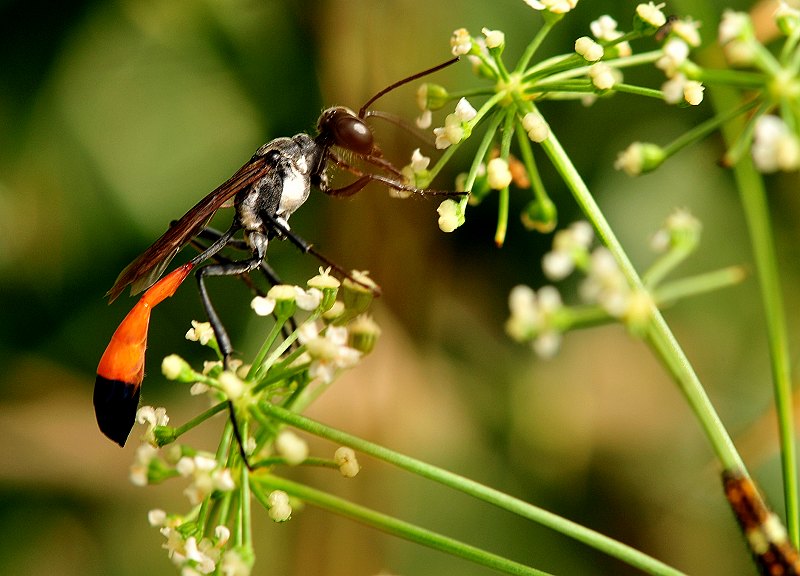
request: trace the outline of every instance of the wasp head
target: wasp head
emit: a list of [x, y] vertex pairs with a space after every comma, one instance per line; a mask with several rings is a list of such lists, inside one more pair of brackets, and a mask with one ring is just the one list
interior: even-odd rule
[[338, 146], [361, 155], [371, 155], [374, 150], [374, 140], [372, 132], [368, 125], [353, 111], [343, 106], [338, 106], [324, 110], [317, 123], [318, 132], [317, 141], [326, 146]]

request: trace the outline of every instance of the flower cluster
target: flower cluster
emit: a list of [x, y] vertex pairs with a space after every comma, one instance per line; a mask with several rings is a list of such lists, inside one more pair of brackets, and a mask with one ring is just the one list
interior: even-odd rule
[[659, 58], [654, 64], [669, 78], [662, 86], [663, 98], [670, 103], [699, 104], [703, 98], [704, 85], [725, 85], [748, 91], [742, 105], [736, 109], [721, 112], [710, 121], [664, 147], [649, 143], [636, 142], [620, 154], [615, 166], [634, 176], [657, 168], [664, 160], [684, 147], [704, 137], [713, 130], [737, 116], [746, 117], [746, 124], [739, 137], [727, 151], [724, 164], [733, 165], [749, 150], [755, 167], [763, 173], [796, 171], [800, 166], [800, 119], [796, 112], [800, 98], [800, 89], [798, 85], [796, 52], [798, 41], [797, 29], [800, 24], [800, 11], [781, 1], [773, 16], [776, 26], [786, 37], [780, 50], [771, 50], [761, 43], [749, 14], [729, 10], [724, 13], [718, 28], [717, 40], [731, 70], [705, 69], [690, 59], [690, 51], [700, 45], [699, 24], [689, 19], [667, 21], [663, 26], [665, 40]]
[[[136, 420], [146, 427], [130, 471], [131, 482], [143, 486], [171, 479], [182, 479], [187, 484], [183, 492], [192, 511], [185, 515], [169, 515], [160, 510], [151, 511], [150, 523], [161, 530], [169, 556], [185, 575], [217, 573], [234, 576], [248, 576], [254, 561], [249, 534], [249, 498], [252, 493], [276, 523], [290, 520], [293, 509], [292, 496], [285, 491], [270, 489], [264, 484], [249, 481], [264, 470], [279, 466], [320, 465], [338, 470], [347, 479], [359, 472], [358, 460], [352, 449], [340, 446], [330, 458], [311, 458], [307, 441], [277, 422], [271, 422], [265, 408], [275, 404], [300, 412], [334, 381], [340, 372], [357, 364], [361, 357], [373, 349], [380, 330], [366, 313], [375, 289], [366, 273], [352, 273], [352, 280], [340, 282], [323, 269], [305, 287], [275, 285], [267, 294], [253, 298], [252, 307], [256, 315], [276, 318], [274, 324], [252, 364], [221, 358], [207, 362], [198, 372], [176, 354], [165, 357], [161, 370], [168, 379], [189, 384], [193, 395], [207, 395], [212, 406], [182, 426], [173, 427], [164, 408], [140, 407]], [[178, 442], [182, 434], [221, 411], [231, 415], [216, 452], [200, 451]], [[213, 329], [206, 322], [193, 322], [185, 338], [200, 343], [219, 355]]]
[[[699, 244], [701, 225], [686, 209], [678, 209], [666, 219], [662, 228], [653, 235], [651, 246], [659, 256], [644, 275], [642, 287], [631, 285], [612, 254], [605, 246], [594, 246], [594, 234], [590, 224], [581, 220], [554, 234], [552, 249], [542, 257], [542, 268], [545, 276], [555, 283], [577, 272], [583, 276], [578, 289], [581, 304], [567, 306], [556, 287], [548, 285], [536, 290], [524, 285], [515, 286], [509, 294], [510, 316], [506, 323], [506, 333], [517, 342], [529, 342], [538, 356], [549, 359], [558, 351], [563, 333], [569, 330], [603, 322], [622, 321], [633, 333], [639, 333], [649, 319], [654, 306], [662, 302], [739, 282], [742, 277], [740, 269], [729, 269], [680, 280], [672, 284], [662, 282], [666, 275], [695, 250]], [[679, 294], [675, 288], [676, 284], [682, 288]]]
[[[522, 212], [522, 223], [529, 229], [550, 232], [557, 226], [557, 211], [542, 183], [533, 150], [534, 144], [550, 149], [552, 134], [549, 124], [539, 110], [537, 103], [545, 99], [590, 101], [623, 92], [662, 98], [668, 102], [699, 105], [703, 98], [703, 84], [695, 76], [697, 66], [688, 59], [690, 49], [699, 45], [698, 25], [691, 19], [667, 18], [662, 11], [663, 5], [650, 2], [637, 5], [631, 31], [621, 30], [616, 20], [608, 15], [602, 15], [590, 24], [588, 33], [575, 39], [573, 51], [535, 63], [534, 57], [547, 33], [576, 6], [577, 0], [525, 1], [542, 15], [543, 28], [513, 68], [507, 66], [502, 57], [507, 39], [501, 30], [483, 28], [477, 36], [460, 27], [450, 37], [451, 54], [467, 58], [477, 76], [490, 82], [491, 87], [451, 92], [437, 84], [425, 83], [417, 91], [417, 103], [421, 113], [416, 123], [426, 129], [432, 124], [433, 113], [446, 107], [448, 102], [456, 102], [455, 110], [445, 116], [443, 125], [433, 129], [436, 148], [446, 151], [435, 164], [415, 150], [410, 163], [403, 171], [406, 180], [422, 187], [426, 187], [480, 123], [487, 127], [469, 171], [458, 177], [456, 189], [470, 193], [459, 201], [448, 199], [439, 207], [439, 227], [449, 233], [464, 224], [467, 204], [476, 204], [493, 191], [500, 194], [500, 207], [508, 207], [510, 188], [530, 189], [532, 196]], [[665, 72], [667, 80], [661, 90], [627, 85], [622, 74], [624, 68], [638, 65], [654, 65]], [[639, 146], [617, 164], [632, 173], [639, 173], [660, 164], [648, 146]], [[633, 41], [654, 36], [661, 44], [661, 49], [634, 55]], [[507, 229], [507, 210], [502, 209], [494, 239], [501, 246]], [[485, 98], [481, 106], [472, 106], [476, 98]], [[520, 154], [512, 154], [511, 147], [516, 142]]]

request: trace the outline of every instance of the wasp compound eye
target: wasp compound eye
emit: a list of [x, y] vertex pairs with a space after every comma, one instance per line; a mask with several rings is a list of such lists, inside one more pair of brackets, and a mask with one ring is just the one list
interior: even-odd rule
[[369, 127], [360, 119], [354, 116], [349, 115], [342, 115], [335, 119], [332, 128], [337, 145], [341, 146], [359, 154], [370, 154], [374, 148], [373, 135]]

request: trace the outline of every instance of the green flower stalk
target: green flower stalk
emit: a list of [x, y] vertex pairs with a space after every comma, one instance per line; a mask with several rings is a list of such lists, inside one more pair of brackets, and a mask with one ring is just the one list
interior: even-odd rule
[[[636, 142], [618, 156], [615, 166], [633, 177], [663, 167], [672, 155], [711, 134], [742, 119], [740, 133], [732, 138], [722, 163], [736, 167], [746, 157], [760, 173], [797, 171], [800, 163], [800, 12], [781, 1], [773, 18], [786, 39], [782, 48], [771, 52], [757, 38], [748, 14], [730, 11], [724, 13], [717, 38], [730, 67], [722, 70], [704, 67], [691, 54], [701, 43], [699, 24], [690, 18], [665, 17], [662, 4], [644, 3], [637, 6], [631, 31], [622, 31], [611, 17], [603, 16], [590, 24], [591, 34], [576, 39], [573, 50], [536, 63], [535, 56], [552, 28], [576, 3], [530, 1], [526, 3], [544, 15], [544, 24], [515, 66], [510, 66], [501, 58], [507, 39], [500, 31], [483, 29], [483, 36], [473, 36], [464, 28], [455, 31], [450, 42], [453, 54], [466, 56], [479, 80], [489, 80], [489, 86], [456, 91], [438, 89], [437, 110], [445, 97], [458, 101], [456, 111], [445, 117], [444, 126], [434, 129], [437, 148], [446, 150], [426, 173], [431, 178], [456, 156], [454, 151], [482, 127], [478, 148], [460, 188], [472, 194], [458, 203], [451, 201], [440, 207], [440, 229], [451, 233], [466, 222], [467, 206], [476, 204], [495, 190], [499, 196], [498, 221], [493, 238], [501, 246], [508, 226], [509, 193], [529, 189], [534, 197], [526, 203], [521, 219], [530, 230], [551, 231], [557, 224], [557, 208], [540, 184], [538, 159], [531, 151], [538, 145], [568, 187], [602, 242], [591, 252], [580, 227], [571, 227], [572, 237], [555, 236], [554, 249], [542, 262], [546, 276], [558, 281], [575, 270], [586, 276], [579, 289], [584, 305], [568, 306], [555, 287], [515, 287], [509, 298], [510, 317], [505, 328], [513, 339], [529, 343], [542, 358], [554, 355], [566, 330], [618, 320], [650, 345], [679, 384], [728, 474], [750, 480], [740, 457], [701, 384], [657, 308], [675, 299], [736, 283], [745, 276], [740, 269], [724, 269], [669, 283], [664, 280], [698, 245], [700, 225], [679, 211], [667, 222], [669, 230], [657, 234], [661, 255], [644, 275], [639, 275], [536, 104], [545, 99], [593, 101], [620, 93], [662, 100], [677, 107], [698, 106], [704, 101], [706, 88], [729, 87], [747, 92], [740, 100], [668, 144]], [[775, 358], [776, 398], [780, 409], [788, 522], [791, 542], [796, 546], [800, 538], [795, 454], [790, 394], [783, 322], [770, 320], [770, 340]], [[761, 234], [755, 239], [760, 278], [766, 289], [765, 304], [770, 318], [783, 315], [770, 243]], [[627, 84], [622, 71], [635, 66], [655, 66], [667, 78], [659, 88]], [[509, 175], [514, 133], [527, 176], [524, 187]], [[645, 37], [654, 37], [661, 48], [634, 54], [634, 44]], [[430, 123], [433, 110], [421, 99], [423, 118]], [[764, 229], [764, 222], [751, 224], [754, 233]]]

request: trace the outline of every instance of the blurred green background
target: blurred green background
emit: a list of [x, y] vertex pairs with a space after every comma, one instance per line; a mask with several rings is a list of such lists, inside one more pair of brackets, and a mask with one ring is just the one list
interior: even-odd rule
[[[95, 366], [117, 324], [135, 301], [124, 297], [108, 307], [102, 297], [122, 268], [193, 204], [236, 170], [266, 140], [313, 129], [321, 108], [337, 103], [356, 108], [381, 87], [449, 57], [449, 33], [459, 26], [505, 30], [508, 62], [520, 53], [540, 21], [520, 0], [450, 2], [370, 1], [143, 0], [46, 2], [5, 0], [0, 6], [0, 395], [0, 573], [27, 575], [174, 574], [159, 533], [145, 522], [148, 509], [187, 510], [180, 481], [142, 490], [127, 480], [138, 431], [122, 451], [96, 429], [91, 400]], [[551, 238], [528, 233], [514, 216], [505, 248], [493, 247], [495, 200], [469, 211], [467, 225], [448, 236], [436, 229], [436, 201], [394, 201], [379, 187], [345, 201], [314, 195], [292, 221], [293, 229], [343, 266], [369, 270], [385, 292], [373, 309], [384, 333], [375, 354], [338, 382], [310, 413], [317, 419], [475, 478], [629, 543], [690, 574], [754, 574], [724, 498], [711, 452], [679, 394], [646, 348], [616, 326], [569, 334], [557, 359], [545, 363], [503, 335], [508, 290], [517, 283], [543, 284], [538, 263]], [[647, 239], [674, 207], [687, 207], [705, 223], [702, 250], [680, 271], [688, 273], [752, 261], [731, 176], [714, 164], [723, 150], [716, 138], [677, 156], [654, 175], [632, 180], [611, 169], [616, 153], [636, 138], [665, 143], [711, 113], [709, 104], [685, 111], [619, 95], [588, 109], [568, 102], [542, 108], [640, 268], [648, 264]], [[768, 367], [755, 282], [680, 304], [666, 314], [753, 471], [780, 511]], [[327, 474], [294, 477], [557, 574], [633, 574], [637, 572], [560, 536], [365, 459], [360, 477], [348, 482]], [[258, 509], [256, 575], [490, 574], [492, 573], [308, 508], [283, 525], [272, 524]], [[159, 376], [160, 359], [172, 351], [197, 361], [203, 352], [182, 339], [191, 319], [203, 316], [195, 290], [189, 285], [157, 310], [152, 322], [144, 402], [166, 406], [174, 422], [180, 423], [204, 406]], [[791, 326], [797, 326], [797, 183], [795, 177], [770, 179]], [[238, 350], [252, 353], [269, 325], [250, 316], [247, 291], [236, 282], [218, 281], [211, 288]], [[586, 1], [547, 42], [547, 51], [566, 51], [601, 13], [610, 13], [626, 29], [636, 2]], [[272, 245], [269, 262], [289, 281], [302, 282], [319, 266], [287, 246]], [[402, 166], [417, 143], [391, 126], [378, 126], [379, 140], [388, 157]], [[383, 98], [377, 107], [411, 118], [416, 115], [413, 85]], [[546, 166], [543, 171], [564, 225], [578, 217], [567, 192]], [[703, 22], [703, 39], [711, 41], [722, 5], [699, 1], [692, 10]], [[475, 84], [464, 62], [431, 79], [457, 89]], [[223, 421], [217, 419], [195, 432], [194, 445], [210, 449]], [[466, 169], [467, 154], [436, 185], [448, 189], [456, 171]], [[630, 78], [658, 87], [660, 75], [646, 72]], [[512, 202], [513, 215], [528, 201], [520, 194]], [[313, 443], [319, 454], [332, 454], [333, 446]]]

